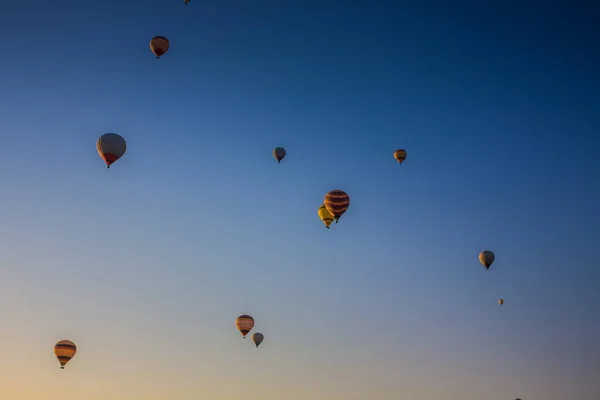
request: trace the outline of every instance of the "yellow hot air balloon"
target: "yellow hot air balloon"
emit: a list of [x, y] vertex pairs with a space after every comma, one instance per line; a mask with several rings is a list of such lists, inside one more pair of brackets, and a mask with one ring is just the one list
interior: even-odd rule
[[264, 335], [261, 333], [257, 333], [259, 332], [252, 334], [252, 340], [256, 347], [258, 348], [261, 343], [262, 343], [264, 339]]
[[168, 51], [170, 46], [170, 43], [168, 39], [162, 36], [156, 36], [151, 39], [150, 44], [150, 48], [156, 57], [158, 59]]
[[286, 155], [286, 151], [284, 148], [280, 147], [276, 147], [273, 151], [273, 155], [276, 159], [279, 164]]
[[323, 203], [318, 209], [318, 213], [319, 217], [329, 230], [330, 226], [334, 219], [330, 212], [327, 209]]
[[124, 138], [117, 134], [113, 133], [106, 133], [101, 136], [97, 141], [96, 147], [98, 152], [101, 157], [107, 164], [107, 168], [110, 168], [110, 165], [119, 159], [125, 154], [127, 146]]
[[251, 331], [254, 325], [254, 318], [249, 315], [240, 315], [236, 320], [236, 326], [244, 338], [245, 338], [247, 334]]
[[403, 164], [401, 163], [406, 159], [406, 155], [407, 155], [406, 151], [402, 149], [399, 149], [394, 152], [394, 157], [399, 164]]
[[501, 304], [501, 307], [504, 303], [504, 299], [499, 299], [498, 302], [500, 306]]
[[350, 199], [347, 193], [341, 190], [333, 190], [326, 194], [324, 200], [324, 204], [327, 210], [333, 217], [337, 223], [339, 219], [347, 210], [350, 204]]
[[491, 251], [487, 250], [480, 253], [479, 258], [480, 262], [483, 264], [487, 271], [490, 267], [491, 266], [495, 259], [495, 254]]
[[58, 360], [61, 366], [60, 368], [63, 369], [66, 364], [73, 358], [76, 353], [76, 345], [72, 341], [66, 340], [61, 340], [55, 344], [54, 349], [54, 353]]

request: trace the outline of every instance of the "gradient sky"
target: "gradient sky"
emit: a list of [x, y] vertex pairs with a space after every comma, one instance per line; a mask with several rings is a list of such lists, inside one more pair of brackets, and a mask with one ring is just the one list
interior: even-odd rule
[[[3, 43], [0, 70], [0, 134], [3, 158], [0, 227], [0, 349], [0, 398], [15, 400], [234, 400], [506, 400], [600, 399], [600, 298], [597, 253], [600, 241], [600, 185], [599, 6], [590, 2], [557, 2], [538, 8], [520, 2], [440, 1], [192, 0], [186, 8], [180, 0], [124, 1], [29, 0], [3, 3], [0, 20]], [[336, 226], [327, 231], [316, 215], [326, 191], [343, 188], [351, 197], [351, 207]], [[97, 137], [106, 132], [120, 133], [128, 142], [127, 154], [108, 171], [94, 148]], [[234, 319], [241, 313], [251, 313], [266, 342], [257, 350], [235, 330]], [[59, 339], [75, 340], [79, 352], [62, 372], [51, 350]], [[170, 38], [172, 49], [159, 61], [152, 56], [147, 43], [156, 34]], [[496, 252], [496, 263], [486, 272], [476, 257], [485, 248]], [[275, 146], [285, 146], [289, 155], [279, 166], [270, 153]], [[400, 167], [391, 156], [397, 148], [407, 148], [408, 158]]]

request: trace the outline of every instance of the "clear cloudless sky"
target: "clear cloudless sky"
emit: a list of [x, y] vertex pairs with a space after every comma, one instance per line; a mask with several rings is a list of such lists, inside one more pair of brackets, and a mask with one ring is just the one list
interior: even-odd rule
[[[0, 398], [14, 400], [234, 400], [506, 400], [600, 399], [600, 306], [598, 250], [600, 246], [600, 188], [599, 5], [590, 1], [551, 2], [539, 7], [528, 1], [192, 0], [186, 7], [181, 0], [121, 1], [30, 0], [4, 2], [1, 9], [0, 128], [2, 155], [0, 206]], [[327, 231], [316, 212], [328, 190], [343, 189], [352, 197], [349, 211]], [[118, 132], [128, 141], [127, 153], [108, 170], [96, 152], [95, 141], [104, 132]], [[266, 340], [258, 350], [238, 333], [233, 322], [242, 313], [250, 313]], [[60, 339], [73, 339], [79, 352], [62, 372], [51, 350]], [[148, 49], [154, 35], [168, 36], [172, 49], [158, 61]], [[492, 249], [497, 259], [488, 272], [479, 264], [478, 253]], [[278, 165], [270, 153], [275, 146], [285, 146], [289, 155]], [[401, 167], [392, 157], [396, 148], [405, 148], [409, 156]]]

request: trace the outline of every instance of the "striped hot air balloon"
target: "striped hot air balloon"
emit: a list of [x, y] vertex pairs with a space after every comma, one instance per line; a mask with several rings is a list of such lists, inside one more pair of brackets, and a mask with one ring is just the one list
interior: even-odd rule
[[334, 219], [327, 209], [323, 203], [318, 209], [318, 213], [319, 217], [329, 230], [330, 226]]
[[60, 368], [63, 369], [66, 364], [73, 358], [76, 353], [76, 345], [72, 341], [66, 340], [61, 340], [55, 344], [54, 349], [54, 353], [58, 360], [61, 366]]
[[110, 168], [110, 165], [119, 159], [125, 154], [127, 147], [125, 139], [119, 135], [114, 133], [106, 133], [101, 136], [97, 141], [96, 147], [98, 152], [100, 156], [105, 162], [107, 164], [107, 168]]
[[333, 190], [326, 194], [324, 200], [324, 204], [328, 212], [333, 216], [337, 224], [339, 219], [347, 210], [350, 204], [350, 199], [347, 193], [341, 190]]
[[249, 315], [240, 315], [236, 320], [236, 326], [244, 338], [245, 338], [247, 334], [251, 331], [254, 325], [254, 318]]
[[170, 46], [170, 43], [168, 39], [162, 36], [156, 36], [151, 39], [150, 44], [150, 48], [156, 57], [158, 59], [168, 51]]
[[405, 150], [401, 149], [399, 149], [394, 152], [394, 157], [399, 164], [403, 164], [402, 163], [406, 158], [407, 154]]

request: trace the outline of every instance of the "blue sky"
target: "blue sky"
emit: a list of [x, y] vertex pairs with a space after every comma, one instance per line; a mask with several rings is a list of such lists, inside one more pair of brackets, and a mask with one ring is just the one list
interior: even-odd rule
[[[7, 4], [0, 15], [0, 31], [5, 39], [0, 67], [0, 119], [4, 161], [0, 224], [0, 316], [6, 325], [0, 334], [8, 362], [0, 366], [1, 392], [15, 399], [195, 399], [202, 395], [219, 400], [244, 395], [246, 399], [409, 399], [596, 399], [600, 394], [597, 376], [600, 364], [596, 249], [600, 240], [600, 169], [595, 158], [600, 140], [598, 7], [585, 2], [556, 2], [543, 8], [491, 2], [368, 2], [198, 1], [154, 0], [145, 2], [32, 0]], [[316, 213], [326, 191], [343, 188], [351, 197], [350, 209], [331, 230], [325, 230]], [[97, 138], [105, 132], [119, 132], [128, 142], [127, 154], [108, 171], [94, 149]], [[236, 333], [233, 320], [241, 313], [253, 314], [266, 340], [258, 351]], [[51, 346], [65, 337], [76, 342], [80, 351], [64, 371], [59, 371]], [[158, 61], [147, 46], [154, 35], [168, 36], [172, 49]], [[487, 273], [476, 258], [485, 248], [495, 251], [496, 262]], [[279, 166], [270, 153], [275, 146], [284, 146], [289, 154]], [[398, 147], [409, 154], [402, 167], [391, 156]]]

